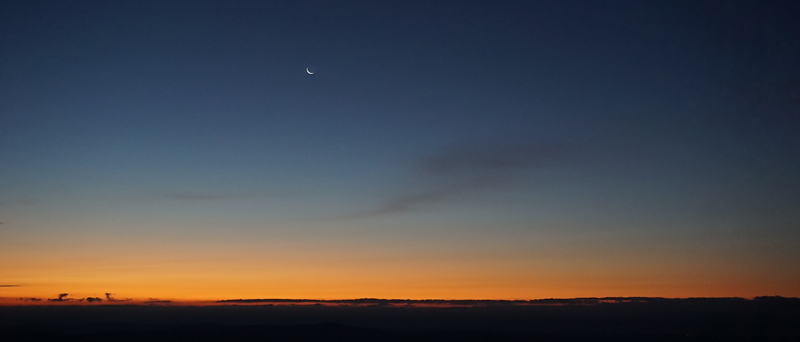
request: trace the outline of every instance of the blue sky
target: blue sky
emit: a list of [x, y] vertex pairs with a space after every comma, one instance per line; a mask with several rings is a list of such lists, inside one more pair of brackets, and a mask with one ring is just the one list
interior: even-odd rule
[[[569, 251], [575, 245], [586, 258], [570, 263], [577, 274], [599, 257], [601, 267], [615, 268], [609, 250], [624, 250], [645, 261], [641, 267], [666, 267], [655, 260], [682, 250], [709, 269], [725, 264], [748, 290], [720, 292], [727, 295], [782, 294], [799, 284], [798, 274], [767, 273], [778, 285], [757, 286], [755, 269], [796, 266], [798, 234], [798, 87], [797, 6], [789, 3], [648, 2], [644, 3], [530, 2], [357, 2], [342, 4], [319, 2], [86, 2], [75, 3], [9, 2], [2, 4], [0, 62], [0, 246], [18, 246], [4, 258], [24, 260], [48, 247], [36, 243], [43, 235], [111, 243], [117, 235], [135, 241], [156, 239], [192, 241], [200, 251], [213, 242], [235, 244], [280, 236], [292, 242], [356, 241], [390, 250], [401, 243], [423, 255], [443, 248], [466, 260], [485, 251], [532, 251], [549, 244]], [[566, 261], [561, 253], [522, 255], [520, 262]], [[36, 283], [17, 271], [7, 271], [8, 281]], [[688, 261], [665, 270], [689, 277]], [[335, 243], [331, 254], [352, 252], [353, 245]], [[525, 264], [509, 263], [509, 275], [525, 272]], [[519, 283], [516, 297], [540, 285]], [[638, 270], [620, 268], [618, 273], [635, 280]], [[674, 293], [717, 295], [712, 291], [691, 289]], [[363, 259], [374, 257], [365, 246]]]

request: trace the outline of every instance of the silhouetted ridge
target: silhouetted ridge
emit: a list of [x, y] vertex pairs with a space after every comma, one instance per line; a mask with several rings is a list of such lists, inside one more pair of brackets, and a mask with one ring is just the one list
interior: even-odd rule
[[332, 304], [355, 305], [408, 305], [463, 306], [508, 305], [589, 305], [635, 303], [643, 304], [652, 303], [684, 303], [707, 304], [756, 301], [765, 302], [780, 302], [786, 305], [796, 302], [800, 303], [800, 298], [770, 297], [758, 297], [751, 299], [732, 297], [725, 298], [717, 297], [707, 298], [703, 297], [683, 298], [641, 297], [589, 297], [585, 298], [558, 298], [527, 300], [463, 300], [429, 299], [420, 300], [404, 299], [389, 299], [367, 298], [331, 300], [306, 299], [267, 298], [245, 299], [229, 299], [216, 301], [217, 303], [240, 304], [262, 303], [267, 304]]
[[525, 301], [461, 300], [394, 300], [369, 298], [324, 301], [307, 299], [244, 299], [219, 302], [227, 305], [192, 306], [136, 304], [116, 305], [69, 305], [65, 304], [0, 307], [0, 341], [347, 341], [800, 341], [800, 299], [779, 297], [735, 298], [683, 298], [608, 297], [602, 298], [547, 299]]

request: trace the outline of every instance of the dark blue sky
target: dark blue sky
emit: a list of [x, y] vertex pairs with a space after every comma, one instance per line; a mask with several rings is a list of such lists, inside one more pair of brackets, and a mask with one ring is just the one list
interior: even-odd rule
[[[231, 244], [282, 239], [283, 246], [305, 246], [306, 241], [330, 242], [332, 255], [367, 247], [462, 261], [482, 254], [506, 270], [514, 298], [547, 294], [528, 274], [531, 262], [556, 264], [579, 271], [606, 269], [635, 284], [642, 269], [665, 269], [664, 274], [687, 278], [723, 268], [708, 281], [661, 292], [715, 295], [800, 294], [800, 273], [780, 274], [787, 267], [797, 270], [800, 217], [800, 118], [800, 7], [794, 2], [664, 1], [633, 2], [381, 1], [348, 2], [148, 1], [4, 2], [0, 6], [0, 218], [0, 249], [17, 245], [0, 257], [26, 259], [46, 248], [35, 243], [42, 236], [111, 243], [115, 236], [128, 236], [134, 249], [147, 238], [183, 241], [201, 251], [221, 240]], [[5, 270], [0, 276], [33, 282], [31, 276]], [[739, 286], [713, 293], [714, 281]], [[613, 266], [631, 258], [643, 261], [627, 268]], [[529, 254], [545, 244], [559, 251]], [[661, 294], [635, 286], [630, 294]], [[614, 287], [605, 283], [596, 295], [608, 294]], [[565, 257], [576, 247], [584, 259]], [[576, 296], [595, 293], [577, 285]], [[47, 248], [72, 253], [57, 242]], [[687, 254], [684, 262], [668, 257]], [[359, 258], [374, 258], [366, 249]]]

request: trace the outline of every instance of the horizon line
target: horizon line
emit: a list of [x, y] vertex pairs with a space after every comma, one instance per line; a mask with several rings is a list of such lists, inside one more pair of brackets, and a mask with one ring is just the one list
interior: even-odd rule
[[119, 305], [168, 306], [220, 306], [231, 305], [298, 306], [324, 305], [329, 306], [368, 306], [439, 307], [466, 307], [491, 305], [530, 306], [542, 306], [620, 304], [646, 304], [656, 302], [694, 300], [735, 301], [788, 301], [800, 303], [799, 297], [771, 296], [758, 296], [750, 298], [738, 297], [646, 297], [642, 296], [622, 297], [583, 297], [561, 298], [519, 299], [390, 299], [376, 298], [328, 299], [276, 298], [247, 298], [214, 300], [168, 299], [151, 298], [143, 299], [131, 299], [131, 298], [108, 300], [95, 297], [75, 298], [2, 297], [0, 297], [0, 306], [42, 306], [87, 305], [96, 306]]

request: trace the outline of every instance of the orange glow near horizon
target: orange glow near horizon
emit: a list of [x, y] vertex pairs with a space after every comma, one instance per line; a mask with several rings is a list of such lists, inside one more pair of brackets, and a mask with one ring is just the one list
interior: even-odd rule
[[[266, 237], [255, 235], [244, 238], [228, 237], [188, 236], [184, 239], [164, 237], [155, 234], [112, 238], [101, 236], [90, 241], [56, 237], [33, 242], [20, 240], [3, 242], [0, 282], [18, 287], [0, 287], [0, 298], [41, 298], [43, 304], [62, 293], [68, 293], [70, 298], [101, 297], [110, 292], [116, 297], [140, 300], [211, 301], [230, 299], [272, 298], [329, 300], [363, 298], [404, 299], [468, 299], [523, 300], [551, 298], [602, 297], [752, 297], [773, 295], [800, 297], [797, 277], [779, 271], [793, 263], [791, 259], [751, 260], [726, 250], [713, 250], [707, 247], [678, 250], [663, 247], [656, 242], [620, 243], [580, 236], [552, 237], [540, 244], [535, 238], [510, 240], [485, 236], [467, 236], [459, 241], [457, 234], [441, 240], [416, 241], [413, 248], [389, 238], [361, 237], [347, 239], [323, 236], [308, 240], [302, 236]], [[13, 305], [35, 304], [18, 301]]]
[[[484, 299], [519, 300], [551, 298], [598, 297], [752, 297], [766, 295], [800, 296], [800, 291], [790, 286], [794, 279], [769, 282], [754, 277], [748, 278], [725, 265], [689, 264], [677, 261], [652, 270], [652, 260], [631, 261], [622, 265], [618, 257], [590, 260], [564, 258], [553, 260], [537, 261], [521, 258], [445, 258], [400, 256], [394, 261], [382, 260], [381, 256], [347, 258], [345, 251], [339, 257], [298, 253], [289, 260], [271, 260], [267, 257], [244, 253], [208, 260], [181, 259], [162, 250], [164, 254], [107, 256], [75, 253], [69, 257], [57, 258], [51, 257], [31, 258], [3, 268], [2, 273], [4, 282], [20, 286], [0, 288], [0, 297], [56, 298], [59, 293], [69, 293], [71, 298], [103, 297], [106, 292], [119, 298], [173, 300], [185, 301], [263, 298], [320, 299], [384, 298], [389, 299]], [[706, 272], [716, 265], [716, 273]]]

